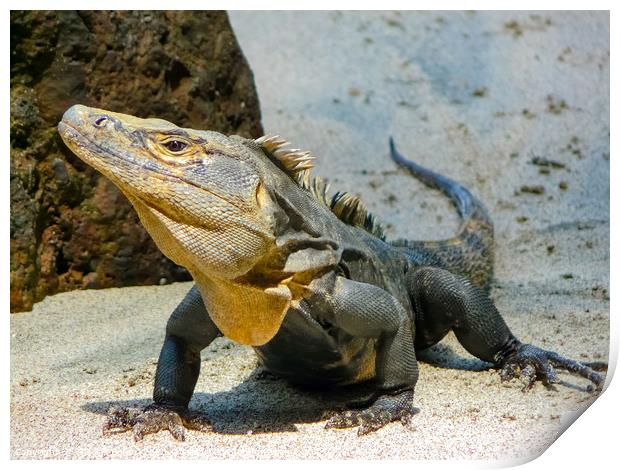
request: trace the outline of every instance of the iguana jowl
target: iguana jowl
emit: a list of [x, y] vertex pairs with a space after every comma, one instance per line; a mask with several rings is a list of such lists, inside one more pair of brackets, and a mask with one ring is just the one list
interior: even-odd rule
[[253, 140], [206, 131], [183, 129], [160, 119], [143, 119], [78, 105], [68, 109], [58, 127], [62, 138], [74, 153], [112, 180], [131, 201], [145, 227], [165, 255], [190, 271], [196, 283], [170, 317], [156, 372], [153, 404], [143, 409], [112, 408], [105, 428], [133, 429], [135, 438], [167, 428], [179, 439], [183, 439], [183, 427], [207, 430], [208, 419], [187, 409], [199, 374], [201, 350], [221, 334], [253, 347], [265, 368], [295, 383], [341, 385], [370, 380], [376, 391], [365, 409], [343, 412], [328, 420], [327, 427], [359, 427], [359, 434], [373, 431], [396, 419], [407, 420], [412, 413], [414, 387], [418, 378], [416, 352], [439, 342], [451, 329], [469, 353], [498, 367], [504, 380], [525, 374], [530, 387], [538, 378], [548, 385], [558, 381], [554, 367], [569, 370], [600, 386], [604, 379], [593, 370], [606, 367], [601, 363], [581, 363], [516, 340], [485, 292], [491, 276], [493, 226], [482, 204], [460, 185], [404, 159], [390, 143], [393, 159], [427, 184], [451, 196], [464, 222], [455, 238], [436, 242], [385, 242], [381, 229], [357, 198], [341, 192], [331, 197], [322, 181], [310, 178], [311, 154], [287, 147], [288, 143], [275, 136]]

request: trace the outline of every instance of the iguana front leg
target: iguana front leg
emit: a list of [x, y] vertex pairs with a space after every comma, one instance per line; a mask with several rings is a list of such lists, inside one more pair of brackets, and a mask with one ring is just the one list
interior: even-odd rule
[[127, 430], [132, 429], [135, 441], [141, 440], [145, 435], [168, 429], [177, 440], [184, 440], [184, 428], [204, 431], [210, 429], [210, 424], [207, 418], [199, 413], [189, 411], [187, 407], [193, 393], [200, 372], [200, 351], [210, 344], [215, 338], [221, 334], [210, 318], [207, 312], [197, 287], [193, 286], [171, 316], [167, 324], [165, 341], [161, 351], [157, 366], [153, 396], [154, 402], [143, 409], [118, 407], [112, 407], [108, 413], [108, 419], [104, 427], [104, 433], [114, 429]]
[[377, 339], [375, 366], [375, 373], [378, 390], [369, 402], [373, 403], [365, 409], [345, 411], [331, 418], [326, 424], [326, 428], [345, 428], [359, 426], [358, 435], [374, 431], [395, 420], [407, 421], [413, 414], [413, 394], [418, 375], [418, 370], [413, 341], [413, 322], [400, 302], [386, 291], [376, 286], [337, 277], [332, 295], [328, 295], [328, 310], [332, 316], [328, 320], [352, 336]]
[[500, 369], [502, 380], [509, 380], [520, 375], [526, 378], [527, 382], [524, 391], [532, 387], [536, 380], [540, 380], [547, 386], [559, 382], [554, 368], [564, 369], [589, 380], [597, 387], [603, 386], [603, 377], [594, 370], [606, 370], [606, 363], [582, 363], [532, 345], [521, 343], [511, 332], [487, 294], [465, 278], [437, 268], [426, 267], [409, 272], [409, 287], [416, 314], [416, 349], [423, 349], [439, 341], [446, 333], [452, 329], [460, 343], [473, 355], [494, 365]]

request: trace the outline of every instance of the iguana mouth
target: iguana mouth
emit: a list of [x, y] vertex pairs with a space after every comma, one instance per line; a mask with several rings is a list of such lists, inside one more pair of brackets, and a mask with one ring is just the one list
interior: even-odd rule
[[[59, 122], [58, 127], [60, 133], [63, 140], [80, 159], [85, 160], [84, 152], [87, 152], [94, 157], [86, 162], [95, 166], [102, 155], [106, 155], [123, 162], [132, 165], [141, 169], [149, 169], [154, 170], [154, 168], [149, 168], [148, 162], [144, 164], [137, 163], [129, 154], [121, 154], [108, 147], [103, 147], [96, 141], [88, 137], [79, 131], [73, 126], [63, 120]], [[97, 169], [108, 176], [114, 174], [105, 166], [99, 164]], [[175, 177], [171, 174], [163, 174], [153, 172], [153, 176], [166, 181], [166, 176]]]
[[88, 139], [81, 133], [71, 125], [63, 120], [61, 120], [58, 125], [58, 129], [63, 141], [70, 147], [70, 143], [80, 144], [84, 142], [88, 142], [88, 143], [98, 147], [98, 145]]

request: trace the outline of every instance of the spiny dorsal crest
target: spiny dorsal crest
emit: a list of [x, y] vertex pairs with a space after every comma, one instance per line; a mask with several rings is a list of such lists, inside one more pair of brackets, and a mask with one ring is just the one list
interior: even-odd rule
[[277, 135], [266, 135], [254, 140], [266, 151], [278, 161], [290, 175], [295, 177], [301, 172], [312, 168], [315, 157], [308, 151], [303, 151], [299, 149], [289, 149], [285, 147], [291, 144]]
[[341, 220], [349, 225], [360, 227], [379, 238], [385, 241], [385, 235], [382, 225], [376, 221], [375, 217], [369, 212], [362, 201], [357, 197], [345, 192], [336, 192], [332, 198], [329, 206], [334, 214]]
[[384, 228], [378, 223], [359, 198], [344, 192], [337, 192], [330, 198], [329, 191], [329, 184], [323, 181], [320, 176], [312, 177], [310, 172], [315, 158], [310, 152], [297, 149], [285, 149], [291, 144], [277, 135], [266, 135], [255, 140], [267, 153], [276, 159], [301, 187], [309, 191], [314, 198], [326, 206], [341, 220], [348, 225], [359, 227], [385, 241]]

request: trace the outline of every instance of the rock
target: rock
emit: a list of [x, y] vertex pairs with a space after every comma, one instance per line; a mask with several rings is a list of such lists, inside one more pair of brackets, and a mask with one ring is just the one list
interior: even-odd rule
[[255, 137], [262, 134], [259, 106], [252, 74], [240, 49], [224, 12], [140, 12], [12, 11], [11, 16], [11, 262], [11, 312], [29, 310], [33, 303], [47, 295], [72, 289], [147, 284], [189, 279], [187, 272], [163, 257], [143, 228], [129, 203], [114, 185], [76, 158], [64, 145], [57, 134], [56, 125], [66, 109], [76, 102], [144, 117], [156, 116], [184, 126]]

